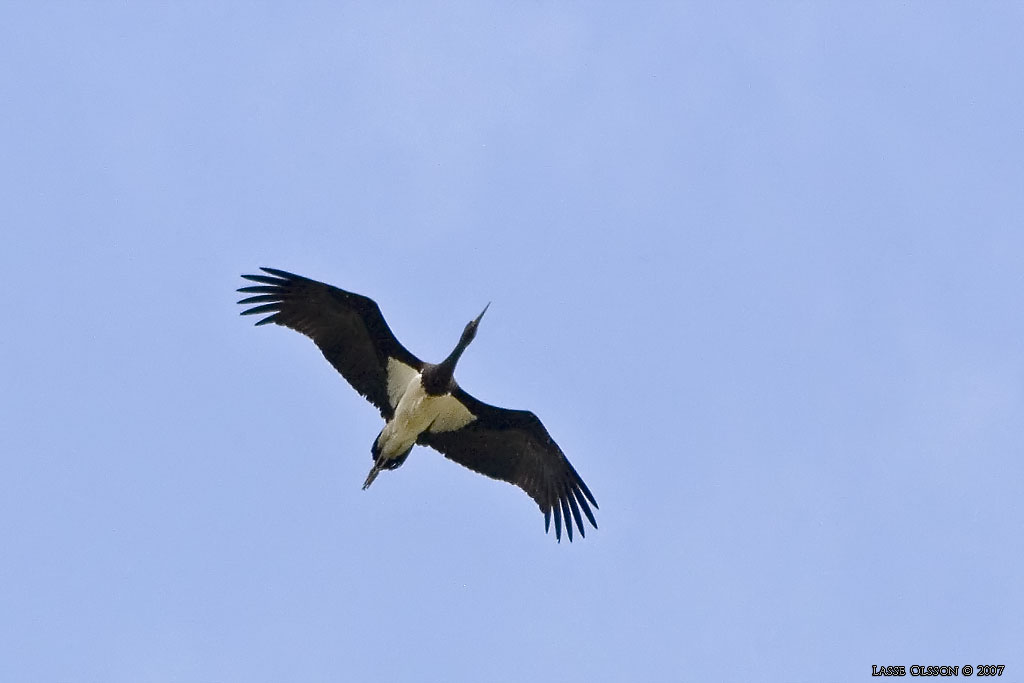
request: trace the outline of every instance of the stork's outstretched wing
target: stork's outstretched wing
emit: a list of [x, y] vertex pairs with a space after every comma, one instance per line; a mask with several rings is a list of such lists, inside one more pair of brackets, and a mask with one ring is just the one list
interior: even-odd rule
[[253, 295], [237, 302], [244, 305], [259, 304], [242, 311], [242, 315], [271, 313], [255, 325], [274, 323], [291, 328], [311, 338], [329, 361], [357, 391], [378, 408], [385, 419], [390, 419], [394, 411], [388, 392], [389, 371], [408, 377], [409, 368], [419, 372], [424, 363], [410, 352], [395, 338], [376, 303], [367, 297], [280, 270], [261, 268], [267, 275], [245, 275], [241, 276], [260, 285], [242, 287], [237, 291]]
[[476, 472], [517, 485], [535, 500], [545, 516], [545, 530], [549, 529], [553, 512], [556, 536], [560, 541], [563, 518], [569, 539], [573, 539], [573, 520], [581, 536], [585, 536], [581, 512], [595, 529], [597, 525], [591, 507], [598, 508], [596, 500], [557, 444], [553, 441], [541, 422], [532, 412], [499, 408], [479, 401], [458, 387], [452, 396], [466, 407], [476, 418], [465, 426], [453, 431], [424, 431], [417, 442], [433, 447], [450, 459]]

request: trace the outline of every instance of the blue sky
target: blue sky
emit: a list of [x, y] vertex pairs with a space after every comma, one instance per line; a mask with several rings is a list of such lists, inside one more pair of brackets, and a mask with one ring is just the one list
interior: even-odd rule
[[[1024, 10], [1016, 3], [261, 3], [52, 3], [7, 3], [0, 10], [0, 258], [6, 286], [0, 356], [0, 679], [51, 681], [386, 681], [867, 680], [872, 664], [1005, 664], [1015, 680], [1021, 675], [1024, 400], [1024, 84], [1019, 75]], [[424, 448], [361, 492], [380, 419], [299, 334], [238, 318], [234, 289], [261, 264], [290, 270], [375, 297], [401, 341], [426, 360], [442, 359], [486, 301], [494, 302], [457, 374], [462, 385], [486, 402], [536, 411], [597, 495], [599, 531], [558, 546], [531, 500], [513, 487], [484, 479]]]

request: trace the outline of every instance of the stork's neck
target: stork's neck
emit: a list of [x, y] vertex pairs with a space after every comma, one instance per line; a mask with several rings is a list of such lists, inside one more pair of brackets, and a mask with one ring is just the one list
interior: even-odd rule
[[450, 373], [454, 374], [454, 369], [461, 356], [472, 340], [465, 335], [463, 335], [459, 342], [449, 355], [440, 365], [445, 368], [450, 369]]
[[426, 367], [422, 374], [423, 385], [428, 394], [439, 395], [450, 392], [453, 385], [455, 367], [462, 354], [472, 340], [464, 335], [455, 348], [441, 363]]

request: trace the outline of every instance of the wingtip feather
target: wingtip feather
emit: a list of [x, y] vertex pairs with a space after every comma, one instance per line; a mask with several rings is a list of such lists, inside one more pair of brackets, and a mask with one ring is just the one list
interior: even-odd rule
[[243, 274], [241, 277], [250, 281], [269, 285], [280, 286], [285, 285], [289, 282], [287, 279], [276, 277], [269, 277], [264, 275], [250, 274]]
[[265, 284], [261, 285], [247, 286], [236, 289], [236, 291], [242, 293], [260, 293], [281, 295], [281, 287], [276, 285], [272, 286], [271, 286]]
[[573, 541], [573, 525], [568, 504], [565, 497], [561, 496], [560, 495], [559, 500], [563, 513], [568, 540], [571, 542]]
[[278, 269], [266, 267], [260, 267], [260, 270], [285, 280], [297, 280], [306, 279], [301, 276], [299, 276], [290, 272]]
[[569, 485], [566, 485], [564, 493], [565, 498], [568, 502], [574, 520], [577, 528], [580, 534], [581, 538], [585, 538], [585, 531], [580, 512], [574, 494]]
[[242, 299], [236, 302], [237, 304], [246, 305], [264, 302], [281, 302], [281, 296], [277, 294], [259, 294], [261, 295], [250, 296]]
[[595, 529], [598, 528], [595, 517], [588, 504], [586, 499], [580, 490], [576, 489], [574, 492], [582, 510], [588, 520]]

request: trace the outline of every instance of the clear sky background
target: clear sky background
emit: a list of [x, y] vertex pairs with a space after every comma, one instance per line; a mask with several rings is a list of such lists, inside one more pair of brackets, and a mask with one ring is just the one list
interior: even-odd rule
[[[683, 3], [9, 3], [0, 7], [0, 256], [5, 294], [0, 345], [0, 679], [7, 681], [869, 681], [871, 664], [1007, 664], [1006, 680], [1024, 680], [1024, 463], [1024, 8], [997, 2]], [[472, 473], [423, 448], [361, 492], [380, 418], [299, 334], [238, 317], [239, 275], [264, 265], [291, 270], [376, 298], [400, 340], [426, 360], [440, 360], [487, 301], [494, 302], [457, 376], [481, 400], [536, 411], [597, 496], [599, 531], [557, 545], [533, 502], [517, 489]]]

